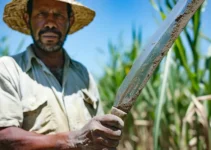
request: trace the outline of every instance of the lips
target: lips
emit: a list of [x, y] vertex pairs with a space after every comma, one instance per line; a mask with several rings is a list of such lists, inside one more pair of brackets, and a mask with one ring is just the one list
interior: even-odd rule
[[46, 38], [44, 39], [48, 38], [46, 39], [53, 39], [51, 40], [56, 39], [60, 38], [59, 37], [59, 35], [55, 33], [49, 32], [45, 33], [44, 32], [41, 36], [41, 38]]

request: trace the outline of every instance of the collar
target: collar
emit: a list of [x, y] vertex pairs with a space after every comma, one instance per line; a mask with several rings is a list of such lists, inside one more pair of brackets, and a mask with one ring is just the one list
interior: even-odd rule
[[[29, 47], [28, 45], [26, 52], [25, 50], [25, 56], [24, 60], [25, 58], [26, 68], [26, 72], [27, 72], [31, 69], [32, 65], [32, 60], [34, 60], [39, 64], [42, 66], [43, 70], [49, 72], [47, 68], [43, 62], [36, 56], [33, 50], [32, 43]], [[66, 49], [63, 49], [64, 53], [65, 63], [64, 62], [64, 67], [68, 67], [72, 64], [72, 60], [71, 59], [65, 50]]]

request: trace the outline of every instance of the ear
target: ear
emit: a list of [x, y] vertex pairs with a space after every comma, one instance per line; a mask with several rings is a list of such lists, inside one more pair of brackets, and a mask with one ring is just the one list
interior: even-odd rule
[[29, 14], [28, 13], [24, 13], [24, 19], [25, 23], [29, 29], [30, 25], [29, 20], [30, 22], [29, 18]]

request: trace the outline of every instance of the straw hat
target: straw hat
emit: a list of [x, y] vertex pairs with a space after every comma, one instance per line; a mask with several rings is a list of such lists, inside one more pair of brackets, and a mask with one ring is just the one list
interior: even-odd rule
[[[11, 0], [13, 1], [9, 3], [5, 6], [3, 19], [6, 24], [11, 28], [25, 34], [30, 34], [30, 30], [28, 29], [26, 24], [23, 18], [25, 12], [27, 12], [27, 1], [29, 0]], [[94, 18], [95, 16], [95, 12], [80, 3], [75, 1], [76, 0], [57, 0], [60, 1], [65, 2], [70, 4], [72, 5], [72, 9], [74, 13], [74, 23], [71, 28], [69, 32], [69, 34], [71, 34], [81, 29], [85, 26], [89, 24]]]

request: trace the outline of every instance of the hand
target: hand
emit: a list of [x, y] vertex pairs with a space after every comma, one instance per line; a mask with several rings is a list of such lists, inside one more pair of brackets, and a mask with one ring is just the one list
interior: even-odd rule
[[122, 131], [124, 124], [123, 120], [118, 117], [114, 115], [109, 114], [107, 115], [101, 116], [97, 116], [91, 119], [76, 135], [77, 140], [79, 144], [77, 144], [80, 149], [85, 150], [115, 150], [119, 143], [120, 138], [121, 140]]

